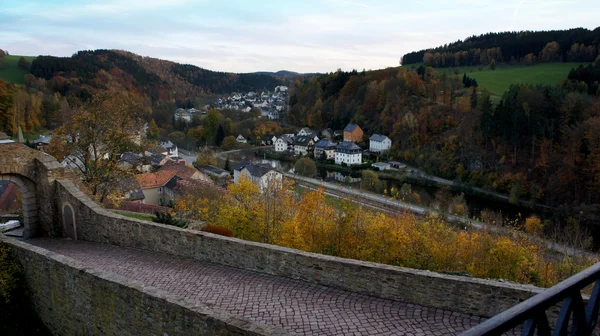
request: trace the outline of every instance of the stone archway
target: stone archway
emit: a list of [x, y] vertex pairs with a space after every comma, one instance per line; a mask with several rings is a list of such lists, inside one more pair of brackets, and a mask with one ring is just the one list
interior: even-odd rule
[[0, 180], [6, 180], [15, 183], [20, 188], [22, 196], [23, 218], [23, 236], [28, 238], [35, 235], [38, 230], [38, 211], [37, 206], [35, 184], [29, 179], [16, 175], [3, 174], [5, 175], [0, 175]]
[[47, 154], [13, 142], [0, 137], [0, 179], [13, 182], [20, 187], [23, 195], [22, 199], [24, 220], [23, 237], [26, 239], [40, 235], [59, 236], [63, 234], [59, 219], [60, 210], [55, 198], [55, 179], [64, 177], [65, 171], [55, 158]]

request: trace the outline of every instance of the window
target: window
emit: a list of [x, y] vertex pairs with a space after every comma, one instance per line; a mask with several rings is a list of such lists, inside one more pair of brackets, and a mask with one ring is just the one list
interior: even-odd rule
[[162, 194], [163, 191], [161, 187], [158, 188], [158, 193], [161, 194]]

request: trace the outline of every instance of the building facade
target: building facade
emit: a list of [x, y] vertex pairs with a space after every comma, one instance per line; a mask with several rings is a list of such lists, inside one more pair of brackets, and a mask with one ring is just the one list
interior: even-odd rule
[[348, 141], [342, 141], [336, 146], [335, 151], [335, 155], [334, 159], [336, 164], [357, 165], [362, 163], [362, 152], [359, 146], [352, 142]]

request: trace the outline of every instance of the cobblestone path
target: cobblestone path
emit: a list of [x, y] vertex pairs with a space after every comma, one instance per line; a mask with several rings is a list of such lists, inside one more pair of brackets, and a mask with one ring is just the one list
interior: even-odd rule
[[213, 308], [262, 323], [282, 327], [293, 335], [403, 335], [414, 336], [455, 334], [481, 322], [482, 318], [354, 293], [277, 276], [268, 275], [195, 260], [181, 258], [153, 252], [79, 241], [44, 239], [33, 239], [26, 242], [72, 258], [94, 268], [111, 271], [120, 275], [166, 291], [177, 297], [197, 301]]

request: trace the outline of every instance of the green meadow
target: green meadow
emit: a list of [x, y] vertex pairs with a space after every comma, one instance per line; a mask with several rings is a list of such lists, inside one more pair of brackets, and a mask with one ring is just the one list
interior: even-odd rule
[[[18, 62], [21, 56], [19, 55], [10, 55], [3, 58], [6, 62], [5, 66], [3, 67], [0, 66], [0, 78], [8, 82], [19, 84], [23, 84], [23, 76], [29, 72], [18, 67]], [[35, 57], [33, 56], [24, 56], [27, 61], [31, 63]]]

